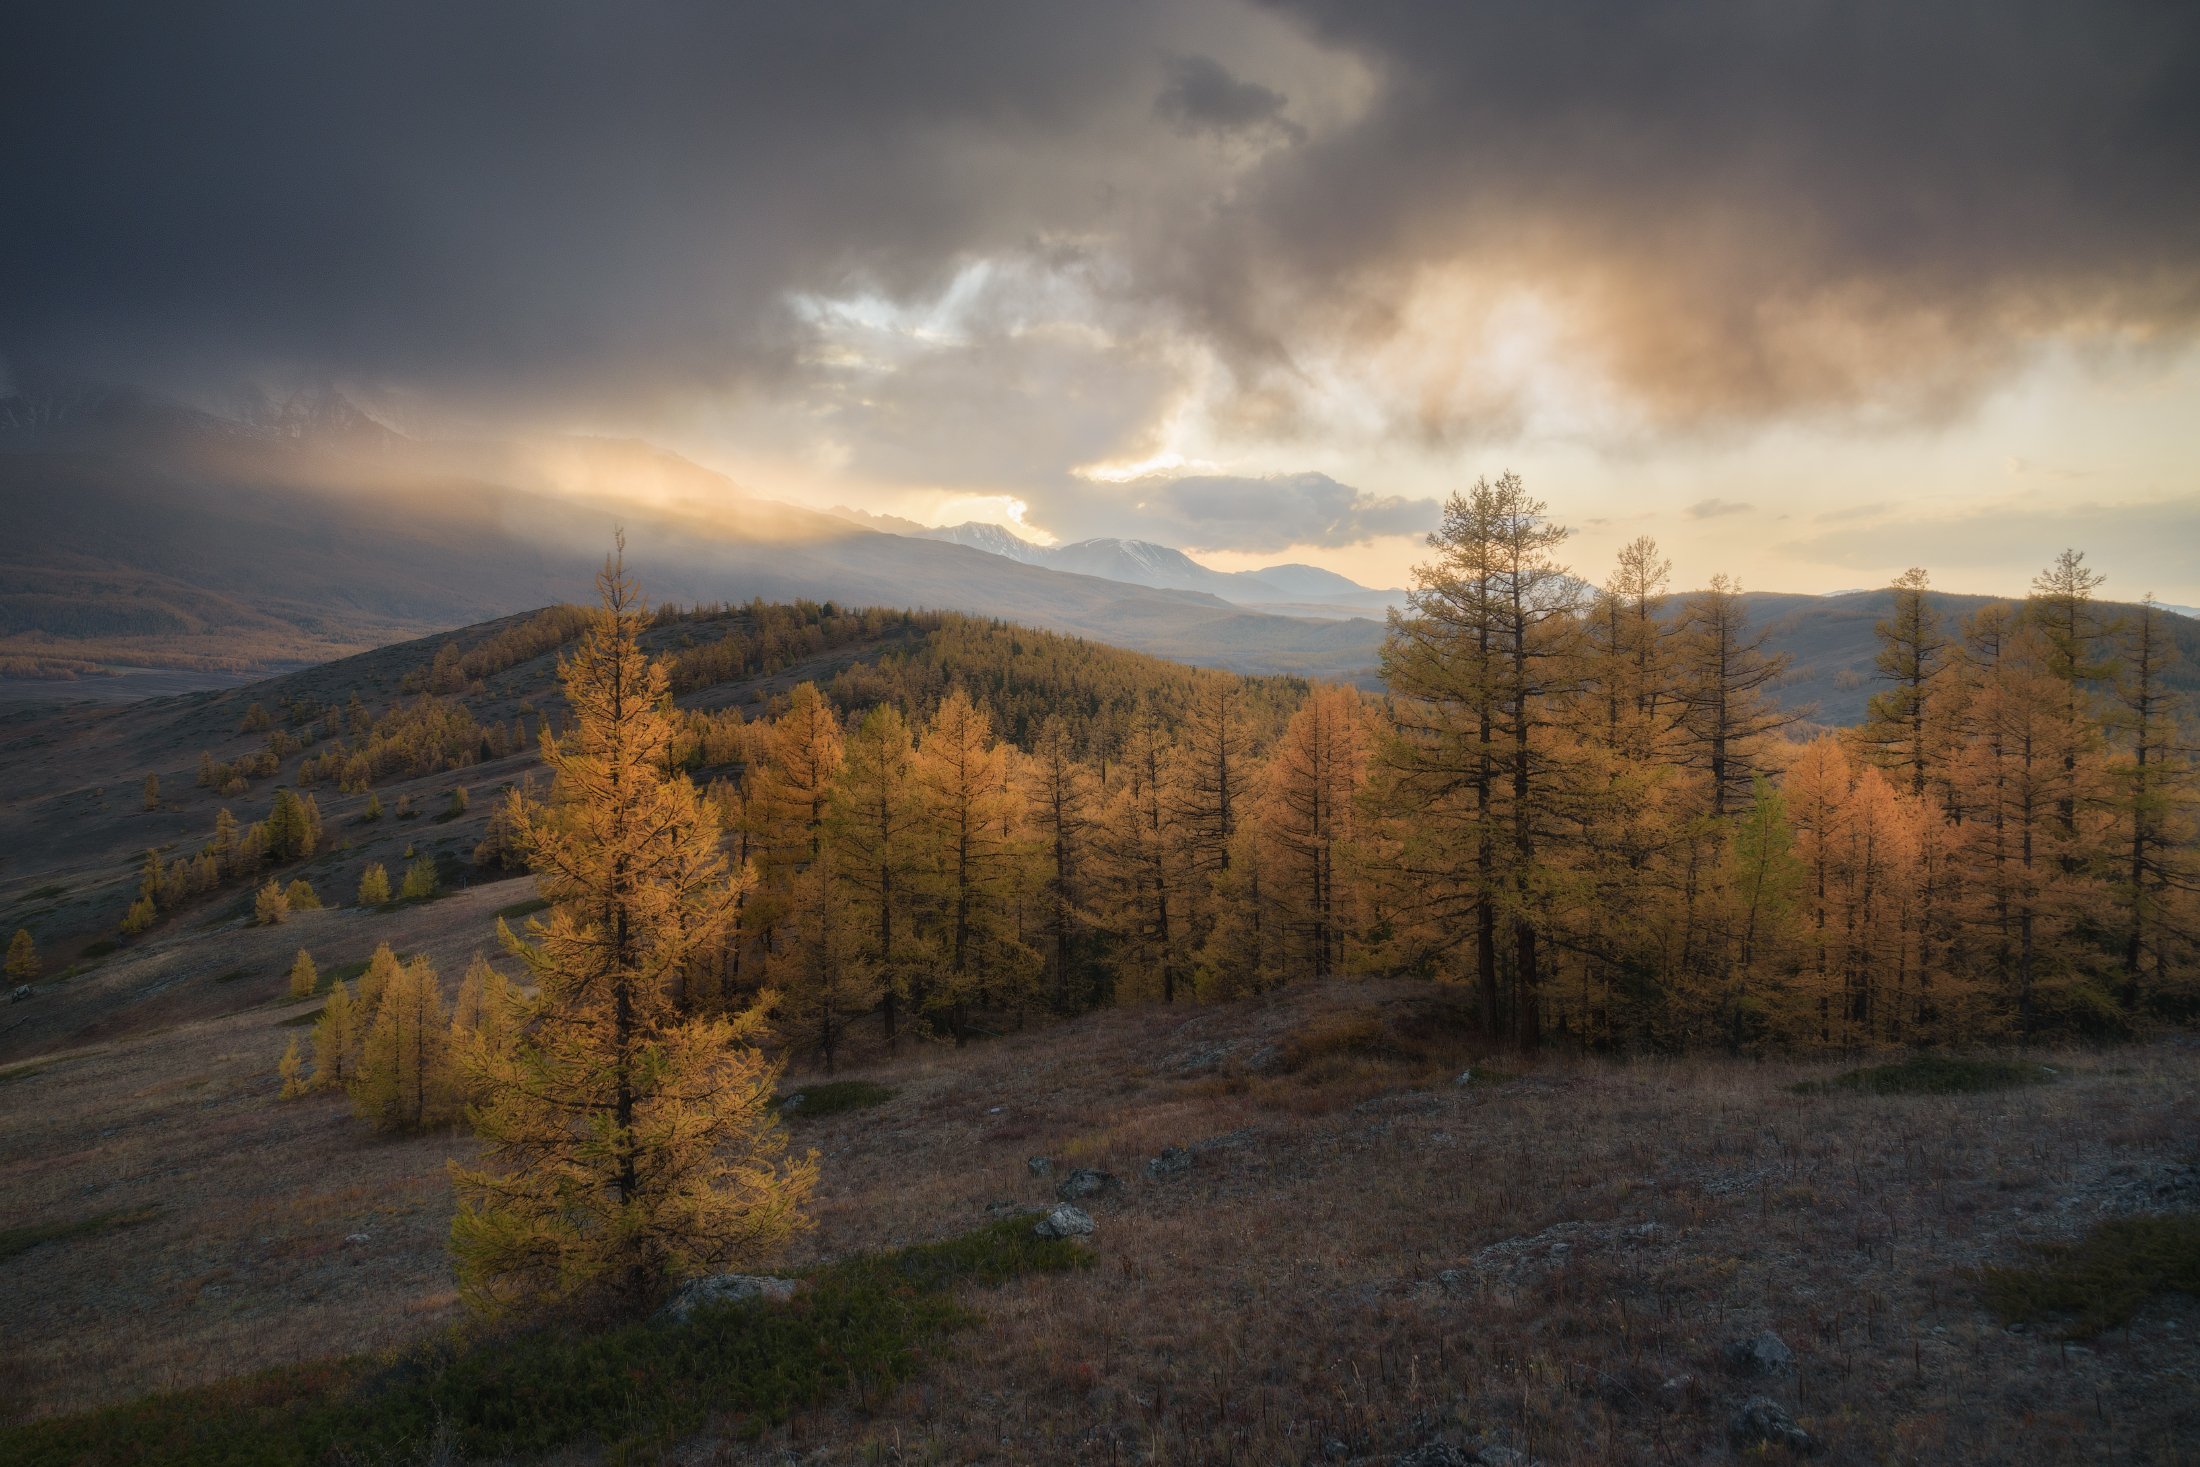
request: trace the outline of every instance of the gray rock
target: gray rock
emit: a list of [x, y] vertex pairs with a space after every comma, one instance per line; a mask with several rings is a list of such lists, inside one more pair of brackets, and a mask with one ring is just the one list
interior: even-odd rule
[[1036, 1213], [1041, 1210], [1026, 1206], [1013, 1201], [999, 1200], [987, 1204], [985, 1210], [989, 1217], [1000, 1218]]
[[1465, 1297], [1475, 1292], [1475, 1277], [1470, 1271], [1455, 1268], [1441, 1271], [1437, 1276], [1436, 1282], [1444, 1294], [1454, 1297]]
[[782, 1102], [779, 1108], [783, 1114], [790, 1114], [799, 1110], [805, 1104], [806, 1096], [801, 1093], [795, 1093]]
[[1472, 1467], [1480, 1460], [1476, 1455], [1471, 1455], [1452, 1443], [1438, 1441], [1424, 1444], [1396, 1456], [1392, 1467]]
[[1031, 1175], [1041, 1177], [1051, 1175], [1053, 1168], [1053, 1163], [1051, 1159], [1045, 1156], [1035, 1156], [1027, 1159], [1027, 1168]]
[[1270, 1044], [1260, 1046], [1246, 1060], [1246, 1069], [1257, 1074], [1267, 1074], [1281, 1067], [1283, 1059], [1282, 1052], [1277, 1046]]
[[10, 1002], [22, 1002], [31, 999], [33, 995], [33, 990], [28, 984], [17, 986], [13, 991]]
[[1073, 1170], [1058, 1183], [1055, 1190], [1059, 1199], [1065, 1202], [1073, 1202], [1107, 1194], [1120, 1190], [1120, 1181], [1114, 1174], [1096, 1169], [1079, 1168]]
[[1817, 1444], [1811, 1436], [1798, 1426], [1785, 1408], [1769, 1397], [1753, 1396], [1743, 1403], [1730, 1424], [1730, 1434], [1736, 1445], [1746, 1448], [1761, 1445], [1778, 1445], [1803, 1453], [1815, 1452]]
[[1776, 1333], [1766, 1330], [1750, 1339], [1729, 1342], [1722, 1350], [1723, 1360], [1730, 1370], [1746, 1377], [1758, 1378], [1791, 1375], [1795, 1368], [1793, 1352]]
[[1067, 1204], [1060, 1204], [1046, 1213], [1034, 1227], [1034, 1235], [1044, 1239], [1062, 1239], [1091, 1236], [1095, 1229], [1094, 1220], [1083, 1210]]
[[1193, 1163], [1193, 1154], [1184, 1148], [1171, 1145], [1145, 1164], [1145, 1171], [1150, 1179], [1159, 1180], [1182, 1174], [1190, 1169]]
[[780, 1304], [793, 1299], [803, 1286], [800, 1280], [769, 1276], [727, 1274], [701, 1277], [688, 1281], [659, 1312], [658, 1318], [683, 1323], [698, 1309], [757, 1300]]
[[1474, 1071], [1469, 1068], [1463, 1070], [1455, 1077], [1453, 1084], [1460, 1087], [1468, 1086], [1474, 1083]]

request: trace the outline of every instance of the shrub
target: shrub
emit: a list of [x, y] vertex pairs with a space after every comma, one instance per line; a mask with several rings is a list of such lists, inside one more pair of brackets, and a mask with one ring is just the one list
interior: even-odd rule
[[1074, 1243], [1035, 1238], [1029, 1218], [1014, 1218], [948, 1241], [847, 1260], [813, 1272], [806, 1293], [791, 1307], [749, 1302], [699, 1310], [684, 1323], [633, 1323], [606, 1330], [556, 1328], [426, 1343], [403, 1353], [292, 1366], [72, 1416], [0, 1427], [0, 1460], [37, 1467], [92, 1461], [199, 1463], [414, 1460], [425, 1443], [441, 1439], [455, 1459], [530, 1458], [576, 1444], [603, 1442], [613, 1459], [648, 1455], [719, 1417], [746, 1436], [846, 1394], [860, 1402], [878, 1400], [915, 1372], [937, 1340], [977, 1318], [951, 1296], [959, 1284], [996, 1285], [1026, 1274], [1065, 1271], [1090, 1264], [1094, 1255]]
[[376, 906], [388, 903], [392, 897], [386, 868], [381, 863], [374, 863], [367, 866], [362, 874], [357, 893], [357, 903], [362, 906]]
[[1974, 1273], [1989, 1307], [2007, 1323], [2039, 1323], [2066, 1317], [2065, 1338], [2085, 1339], [2130, 1320], [2140, 1306], [2157, 1295], [2173, 1291], [2200, 1298], [2200, 1216], [2183, 1214], [2122, 1217], [2100, 1222], [2079, 1242], [2032, 1245], [2039, 1261], [2031, 1266], [1987, 1266]]
[[285, 895], [291, 910], [296, 911], [320, 910], [323, 905], [310, 884], [302, 878], [292, 880], [285, 889]]
[[[825, 1083], [803, 1087], [780, 1102], [782, 1115], [795, 1120], [812, 1119], [882, 1104], [893, 1098], [895, 1091], [871, 1081], [850, 1080]], [[801, 1103], [788, 1110], [787, 1103], [797, 1100]]]
[[290, 913], [290, 904], [283, 888], [271, 880], [257, 891], [254, 902], [254, 920], [257, 925], [275, 925], [284, 921]]
[[2054, 1080], [2056, 1071], [2034, 1062], [1921, 1054], [1903, 1061], [1851, 1071], [1822, 1082], [1805, 1082], [1790, 1088], [1797, 1094], [1822, 1094], [1840, 1090], [1881, 1095], [1916, 1094], [1938, 1095], [1995, 1091]]

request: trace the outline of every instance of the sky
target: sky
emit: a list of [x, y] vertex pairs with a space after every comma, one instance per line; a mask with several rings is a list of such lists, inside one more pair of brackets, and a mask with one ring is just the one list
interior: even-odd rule
[[1656, 536], [1688, 586], [1724, 570], [1752, 589], [1824, 591], [1879, 584], [1919, 563], [1946, 589], [2015, 592], [2065, 544], [2083, 548], [2117, 595], [2200, 604], [2200, 9], [2160, 0], [1480, 4], [1383, 0], [839, 3], [394, 3], [370, 6], [68, 4], [12, 17], [0, 72], [0, 379], [72, 373], [218, 402], [245, 388], [332, 382], [413, 433], [634, 435], [679, 450], [760, 494], [940, 522], [992, 519], [1042, 541], [1124, 534], [1184, 547], [1224, 570], [1306, 560], [1381, 586], [1405, 583], [1444, 494], [1511, 468], [1576, 532], [1567, 555], [1592, 580], [1635, 534]]

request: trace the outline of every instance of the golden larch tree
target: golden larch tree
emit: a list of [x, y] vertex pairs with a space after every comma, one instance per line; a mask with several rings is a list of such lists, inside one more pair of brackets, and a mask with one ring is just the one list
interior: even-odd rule
[[693, 951], [722, 933], [745, 875], [727, 872], [714, 819], [706, 818], [690, 780], [668, 768], [667, 672], [639, 648], [645, 613], [634, 585], [615, 557], [597, 579], [604, 604], [560, 671], [573, 722], [566, 734], [541, 740], [553, 783], [549, 809], [518, 805], [510, 821], [552, 911], [520, 935], [499, 931], [535, 981], [536, 996], [520, 1005], [510, 1041], [472, 1056], [476, 1128], [486, 1144], [478, 1167], [452, 1166], [459, 1201], [452, 1236], [462, 1293], [476, 1309], [494, 1312], [591, 1298], [645, 1306], [681, 1277], [755, 1262], [804, 1225], [802, 1207], [817, 1178], [814, 1159], [790, 1160], [770, 1098], [780, 1069], [753, 1045], [764, 1020], [756, 1007], [734, 1018], [685, 1016], [673, 990]]
[[357, 1114], [381, 1132], [418, 1132], [449, 1124], [458, 1113], [458, 1089], [453, 1068], [450, 1024], [437, 975], [425, 957], [400, 966], [384, 986], [363, 1040], [358, 1068], [347, 1085]]

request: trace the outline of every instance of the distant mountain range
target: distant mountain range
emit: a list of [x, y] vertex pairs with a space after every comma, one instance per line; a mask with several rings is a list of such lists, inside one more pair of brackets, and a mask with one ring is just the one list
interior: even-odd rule
[[1405, 590], [1368, 588], [1338, 573], [1307, 564], [1287, 563], [1244, 572], [1222, 572], [1198, 563], [1182, 550], [1138, 539], [1094, 538], [1056, 546], [1041, 546], [1000, 525], [975, 521], [947, 527], [922, 526], [912, 521], [842, 509], [834, 511], [855, 522], [911, 537], [959, 544], [1021, 563], [1153, 588], [1202, 592], [1242, 605], [1318, 617], [1383, 617], [1392, 606], [1404, 606]]
[[1327, 608], [1319, 618], [1249, 608], [1201, 591], [1128, 582], [1013, 559], [951, 542], [876, 532], [834, 516], [753, 495], [723, 476], [644, 442], [584, 437], [455, 442], [412, 439], [325, 389], [214, 414], [129, 388], [61, 383], [0, 399], [0, 659], [60, 659], [175, 667], [274, 666], [312, 661], [561, 599], [584, 599], [616, 525], [626, 528], [630, 557], [653, 598], [686, 602], [809, 599], [958, 610], [1031, 624], [1200, 664], [1366, 681], [1383, 635], [1381, 622]]
[[[939, 528], [853, 511], [823, 513], [753, 495], [723, 476], [645, 442], [590, 437], [434, 442], [408, 437], [328, 388], [206, 412], [131, 389], [70, 384], [0, 398], [0, 675], [72, 665], [256, 671], [308, 663], [561, 600], [585, 599], [616, 525], [627, 531], [630, 560], [657, 601], [836, 600], [847, 604], [952, 609], [1047, 628], [1197, 664], [1374, 683], [1385, 609], [1404, 598], [1313, 566], [1286, 564], [1237, 573], [1212, 570], [1172, 547], [1114, 538], [1043, 547], [989, 523]], [[1793, 663], [1774, 691], [1822, 723], [1854, 723], [1872, 690], [1873, 627], [1892, 603], [1889, 590], [1832, 595], [1749, 594], [1751, 619]], [[2200, 678], [2200, 621], [2177, 619], [2170, 630], [2186, 654], [2185, 686]], [[1950, 622], [1993, 597], [1935, 595]]]

